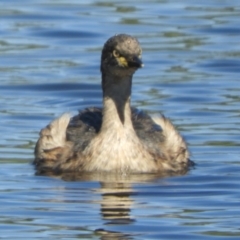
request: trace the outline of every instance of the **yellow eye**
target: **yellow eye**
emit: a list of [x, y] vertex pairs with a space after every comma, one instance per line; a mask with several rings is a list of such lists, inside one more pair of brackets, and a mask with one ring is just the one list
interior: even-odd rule
[[119, 58], [120, 56], [120, 54], [115, 50], [113, 50], [113, 55], [115, 58]]

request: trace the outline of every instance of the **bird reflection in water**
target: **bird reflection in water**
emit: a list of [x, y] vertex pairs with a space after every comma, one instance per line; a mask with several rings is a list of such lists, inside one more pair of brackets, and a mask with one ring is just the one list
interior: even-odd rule
[[[134, 224], [137, 220], [131, 213], [132, 208], [137, 204], [133, 197], [139, 193], [134, 189], [133, 185], [135, 184], [151, 182], [170, 175], [148, 174], [132, 174], [124, 175], [107, 173], [109, 174], [93, 173], [82, 173], [80, 174], [66, 173], [59, 175], [54, 174], [50, 172], [46, 175], [51, 176], [59, 177], [66, 181], [70, 181], [99, 182], [101, 187], [93, 189], [93, 193], [101, 195], [101, 199], [93, 202], [99, 204], [99, 208], [100, 214], [104, 223], [104, 227], [102, 227], [95, 229], [94, 234], [100, 237], [100, 239], [131, 239], [137, 234], [132, 235], [132, 233], [127, 232], [114, 231], [108, 229], [118, 225], [129, 225]], [[97, 198], [93, 195], [93, 199]]]

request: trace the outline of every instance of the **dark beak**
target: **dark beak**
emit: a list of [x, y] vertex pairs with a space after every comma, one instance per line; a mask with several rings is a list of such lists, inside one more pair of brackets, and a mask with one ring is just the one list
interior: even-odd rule
[[131, 57], [128, 61], [128, 66], [131, 67], [138, 68], [142, 68], [144, 65], [140, 57], [136, 56]]

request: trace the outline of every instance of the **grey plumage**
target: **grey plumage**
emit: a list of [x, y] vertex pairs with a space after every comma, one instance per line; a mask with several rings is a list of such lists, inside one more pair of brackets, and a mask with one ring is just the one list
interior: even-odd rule
[[186, 172], [191, 163], [187, 146], [184, 140], [174, 127], [170, 121], [163, 116], [156, 118], [152, 118], [142, 111], [131, 107], [130, 102], [132, 81], [132, 77], [135, 71], [143, 66], [141, 58], [142, 51], [137, 39], [125, 34], [121, 34], [110, 38], [105, 44], [102, 51], [101, 64], [103, 99], [103, 108], [88, 108], [79, 112], [79, 114], [71, 118], [66, 114], [55, 120], [42, 130], [38, 141], [35, 148], [35, 159], [34, 163], [38, 172], [50, 171], [57, 172], [119, 172], [123, 173], [132, 172]]

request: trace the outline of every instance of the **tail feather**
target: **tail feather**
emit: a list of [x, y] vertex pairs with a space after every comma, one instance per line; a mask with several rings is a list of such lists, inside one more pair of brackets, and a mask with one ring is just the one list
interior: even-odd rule
[[71, 117], [69, 113], [66, 113], [54, 120], [40, 132], [40, 136], [35, 148], [35, 159], [34, 164], [39, 165], [44, 165], [45, 167], [49, 167], [53, 165], [58, 158], [66, 152], [65, 147], [66, 149], [66, 130], [69, 123]]
[[166, 118], [163, 116], [159, 117], [155, 117], [153, 118], [154, 122], [161, 126], [163, 130], [163, 132], [165, 139], [165, 153], [171, 161], [178, 163], [188, 164], [189, 160], [189, 151], [188, 151], [186, 142], [173, 125], [170, 120]]

